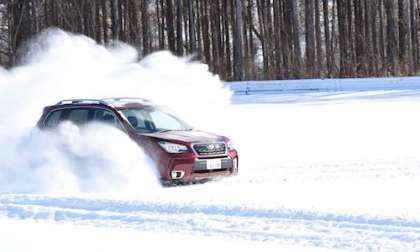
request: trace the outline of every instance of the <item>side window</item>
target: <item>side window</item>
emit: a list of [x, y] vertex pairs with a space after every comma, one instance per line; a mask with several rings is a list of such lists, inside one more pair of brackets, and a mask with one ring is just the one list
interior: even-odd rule
[[134, 110], [125, 110], [125, 112], [124, 113], [131, 125], [132, 126], [136, 129], [139, 130], [143, 130], [144, 132], [148, 132], [148, 129], [146, 129], [146, 118], [143, 112], [141, 111], [136, 110], [132, 109]]
[[92, 121], [96, 121], [113, 125], [118, 126], [118, 122], [117, 119], [114, 114], [110, 111], [103, 109], [94, 109], [94, 111]]
[[59, 124], [61, 115], [62, 115], [62, 110], [58, 110], [49, 114], [45, 121], [45, 126], [49, 128], [53, 128], [57, 126]]
[[69, 113], [66, 119], [67, 120], [77, 125], [81, 125], [87, 123], [89, 115], [89, 109], [85, 108], [76, 108], [78, 109], [73, 109], [69, 110]]
[[94, 121], [110, 124], [115, 126], [120, 127], [118, 120], [113, 112], [104, 109], [98, 108], [68, 108], [66, 109], [58, 110], [51, 113], [46, 118], [44, 123], [45, 127], [52, 128], [56, 127], [59, 123], [65, 121], [69, 121], [77, 125], [82, 125]]

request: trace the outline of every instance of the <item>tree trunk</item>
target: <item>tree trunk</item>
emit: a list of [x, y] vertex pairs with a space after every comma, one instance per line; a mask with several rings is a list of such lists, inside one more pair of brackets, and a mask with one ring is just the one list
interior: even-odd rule
[[321, 30], [320, 11], [320, 1], [318, 0], [314, 0], [315, 6], [315, 27], [316, 47], [316, 59], [317, 59], [315, 71], [317, 72], [316, 77], [320, 77], [322, 75], [323, 69], [323, 63], [322, 58], [323, 60], [323, 55], [321, 39]]
[[406, 58], [407, 48], [407, 14], [405, 2], [407, 0], [398, 0], [398, 21], [399, 49], [399, 61], [401, 65], [400, 66], [402, 70], [403, 74], [407, 72]]
[[197, 15], [196, 20], [196, 25], [197, 43], [197, 47], [198, 55], [201, 60], [202, 56], [202, 34], [202, 22], [201, 7], [202, 3], [201, 1], [197, 1], [196, 4], [196, 11]]
[[165, 48], [165, 17], [166, 15], [164, 13], [164, 0], [156, 0], [156, 12], [158, 23], [159, 23], [157, 28], [158, 28], [159, 45], [159, 49], [162, 50]]
[[108, 15], [106, 3], [108, 3], [105, 1], [101, 1], [101, 10], [102, 16], [101, 16], [103, 36], [103, 40], [105, 44], [108, 44], [109, 40], [108, 31], [108, 22], [107, 24]]
[[326, 57], [327, 63], [327, 72], [329, 77], [330, 77], [332, 69], [332, 60], [331, 47], [330, 34], [330, 30], [329, 12], [328, 7], [329, 1], [327, 0], [323, 0], [323, 4], [324, 24], [325, 44]]
[[410, 0], [410, 15], [411, 35], [411, 47], [412, 53], [409, 54], [411, 55], [412, 67], [411, 71], [414, 75], [417, 71], [418, 67], [418, 46], [417, 27], [417, 22], [415, 12], [415, 4], [414, 0]]
[[314, 14], [314, 4], [313, 0], [305, 0], [305, 34], [306, 48], [305, 53], [306, 51], [306, 64], [307, 76], [313, 78], [311, 77], [315, 77], [315, 47]]
[[378, 39], [377, 30], [377, 8], [378, 0], [369, 0], [370, 7], [371, 11], [371, 21], [372, 41], [373, 53], [372, 57], [369, 57], [369, 65], [373, 65], [373, 74], [374, 76], [378, 76], [379, 64], [378, 65], [379, 57], [379, 51], [378, 42], [377, 37]]
[[387, 65], [385, 61], [385, 39], [384, 28], [384, 24], [383, 1], [385, 0], [379, 0], [379, 6], [378, 4], [379, 14], [379, 40], [380, 52], [380, 56], [381, 60], [380, 60], [382, 67], [381, 71], [382, 73], [386, 71], [386, 65]]
[[[364, 44], [365, 48], [364, 49], [366, 53], [364, 54], [363, 59], [364, 66], [367, 76], [371, 76], [374, 71], [374, 63], [372, 62], [368, 62], [370, 61], [374, 58], [372, 46], [374, 42], [373, 43], [372, 34], [372, 25], [371, 25], [373, 16], [372, 13], [372, 9], [370, 3], [372, 0], [371, 1], [367, 0], [363, 0], [364, 10], [364, 19], [365, 21], [364, 26], [365, 30], [364, 32], [366, 39], [366, 43]], [[374, 18], [373, 20], [376, 21]]]
[[269, 65], [267, 43], [266, 35], [265, 14], [265, 1], [263, 0], [257, 0], [258, 21], [260, 33], [258, 37], [260, 41], [262, 50], [263, 70], [263, 74], [264, 78], [268, 79], [268, 73]]
[[167, 38], [168, 42], [169, 50], [174, 53], [176, 52], [175, 39], [174, 24], [173, 5], [173, 0], [166, 0], [166, 16], [167, 34]]
[[348, 28], [347, 24], [346, 11], [346, 5], [345, 0], [337, 0], [337, 7], [338, 25], [340, 56], [340, 77], [347, 77], [349, 73], [348, 68], [348, 61], [347, 46], [348, 42], [347, 37], [348, 33], [347, 28]]
[[119, 39], [120, 31], [120, 23], [121, 21], [120, 16], [118, 11], [119, 7], [119, 0], [111, 0], [111, 15], [112, 25], [111, 29], [112, 33], [112, 38], [113, 40], [117, 40]]
[[220, 23], [220, 18], [219, 13], [220, 11], [219, 0], [212, 0], [210, 4], [210, 10], [209, 8], [211, 19], [210, 17], [211, 36], [212, 59], [212, 64], [216, 72], [221, 72], [225, 71], [221, 68], [220, 60], [221, 62], [222, 55], [220, 54], [221, 44]]
[[[282, 43], [281, 42], [281, 34], [280, 34], [282, 30], [281, 23], [282, 25], [281, 19], [282, 21], [281, 14], [281, 10], [279, 1], [273, 1], [274, 24], [274, 54], [275, 65], [276, 75], [276, 79], [281, 79], [283, 78], [282, 69], [283, 60], [283, 55], [281, 47]], [[283, 52], [286, 53], [288, 52]]]
[[183, 43], [183, 27], [182, 23], [183, 17], [182, 19], [183, 7], [182, 0], [176, 0], [176, 45], [176, 49], [177, 55], [182, 56], [184, 52]]
[[392, 0], [384, 0], [385, 12], [386, 12], [387, 20], [387, 52], [388, 72], [394, 75], [398, 74], [397, 73], [397, 44], [395, 19], [393, 11], [394, 11], [394, 1]]
[[243, 80], [244, 75], [243, 74], [243, 40], [242, 36], [243, 32], [242, 30], [243, 28], [242, 5], [242, 0], [234, 0], [235, 19], [234, 34], [233, 38], [234, 44], [233, 48], [234, 48], [233, 56], [234, 58], [234, 79], [237, 80]]
[[151, 46], [150, 27], [149, 29], [150, 23], [150, 16], [148, 10], [149, 4], [149, 0], [143, 0], [141, 3], [141, 13], [142, 27], [143, 51], [143, 55], [148, 55], [151, 51]]
[[355, 25], [355, 34], [354, 32], [355, 38], [355, 54], [356, 69], [357, 77], [361, 77], [365, 74], [364, 70], [364, 65], [365, 47], [366, 38], [364, 33], [363, 24], [364, 26], [363, 17], [363, 13], [362, 4], [361, 0], [354, 0]]
[[293, 45], [293, 18], [292, 14], [290, 10], [290, 5], [289, 1], [284, 1], [279, 4], [280, 11], [279, 9], [280, 21], [281, 32], [280, 41], [281, 45], [282, 65], [281, 77], [287, 79], [291, 78], [295, 76], [293, 65], [294, 50]]
[[348, 38], [347, 45], [347, 49], [346, 47], [347, 53], [347, 73], [349, 77], [351, 77], [354, 71], [355, 54], [354, 45], [353, 23], [352, 2], [355, 0], [345, 0], [346, 8], [347, 13], [345, 14], [347, 19], [346, 24], [347, 22], [347, 40]]
[[224, 60], [224, 64], [226, 69], [225, 74], [226, 79], [230, 79], [232, 74], [231, 50], [230, 33], [230, 28], [229, 23], [230, 17], [229, 12], [230, 6], [228, 0], [223, 0], [222, 3], [223, 14], [224, 40], [225, 45], [224, 46], [224, 51], [225, 55]]
[[267, 71], [268, 75], [268, 79], [273, 79], [274, 77], [274, 69], [273, 69], [275, 64], [274, 61], [274, 54], [273, 32], [273, 22], [271, 5], [270, 1], [269, 1], [265, 3], [264, 8], [265, 15], [263, 16], [264, 20], [264, 26], [266, 38], [267, 52], [268, 67]]
[[207, 64], [211, 65], [211, 55], [210, 51], [211, 47], [209, 26], [208, 7], [208, 0], [203, 0], [202, 5], [201, 3], [202, 19], [201, 21], [202, 25], [202, 34], [204, 53], [205, 57], [205, 61]]
[[195, 19], [192, 0], [187, 0], [188, 8], [188, 15], [189, 33], [189, 42], [190, 52], [195, 52], [196, 50], [196, 38], [195, 23]]
[[299, 18], [299, 12], [297, 2], [296, 0], [288, 0], [290, 12], [291, 12], [292, 19], [293, 35], [293, 54], [294, 54], [293, 59], [294, 71], [296, 79], [301, 77], [302, 57], [300, 42], [299, 35], [299, 29], [300, 25]]

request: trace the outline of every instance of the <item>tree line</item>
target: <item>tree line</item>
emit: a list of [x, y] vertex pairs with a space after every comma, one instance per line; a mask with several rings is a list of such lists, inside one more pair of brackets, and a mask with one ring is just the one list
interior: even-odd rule
[[84, 34], [103, 44], [108, 44], [115, 40], [119, 40], [135, 46], [143, 57], [157, 50], [167, 49], [178, 55], [193, 55], [196, 59], [208, 64], [211, 70], [227, 80], [324, 78], [414, 75], [418, 74], [420, 65], [419, 52], [420, 0], [0, 0], [0, 64], [7, 67], [15, 65], [19, 54], [19, 48], [32, 36], [49, 27], [57, 27], [67, 31]]

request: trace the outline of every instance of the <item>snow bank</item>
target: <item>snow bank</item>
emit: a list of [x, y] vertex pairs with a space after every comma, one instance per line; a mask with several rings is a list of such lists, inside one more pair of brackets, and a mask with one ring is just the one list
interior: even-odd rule
[[290, 92], [301, 92], [316, 91], [320, 92], [343, 91], [359, 91], [382, 90], [407, 90], [420, 89], [420, 77], [397, 77], [393, 78], [377, 78], [327, 79], [288, 80], [258, 81], [226, 82], [225, 85], [237, 94], [267, 93]]

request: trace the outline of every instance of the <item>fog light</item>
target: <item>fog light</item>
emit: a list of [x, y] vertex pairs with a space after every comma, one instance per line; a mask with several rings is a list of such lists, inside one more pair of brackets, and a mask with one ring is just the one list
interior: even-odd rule
[[185, 172], [183, 171], [177, 171], [175, 170], [171, 172], [171, 175], [172, 179], [180, 179], [184, 177]]
[[235, 158], [233, 161], [233, 171], [236, 175], [238, 172], [238, 158]]

